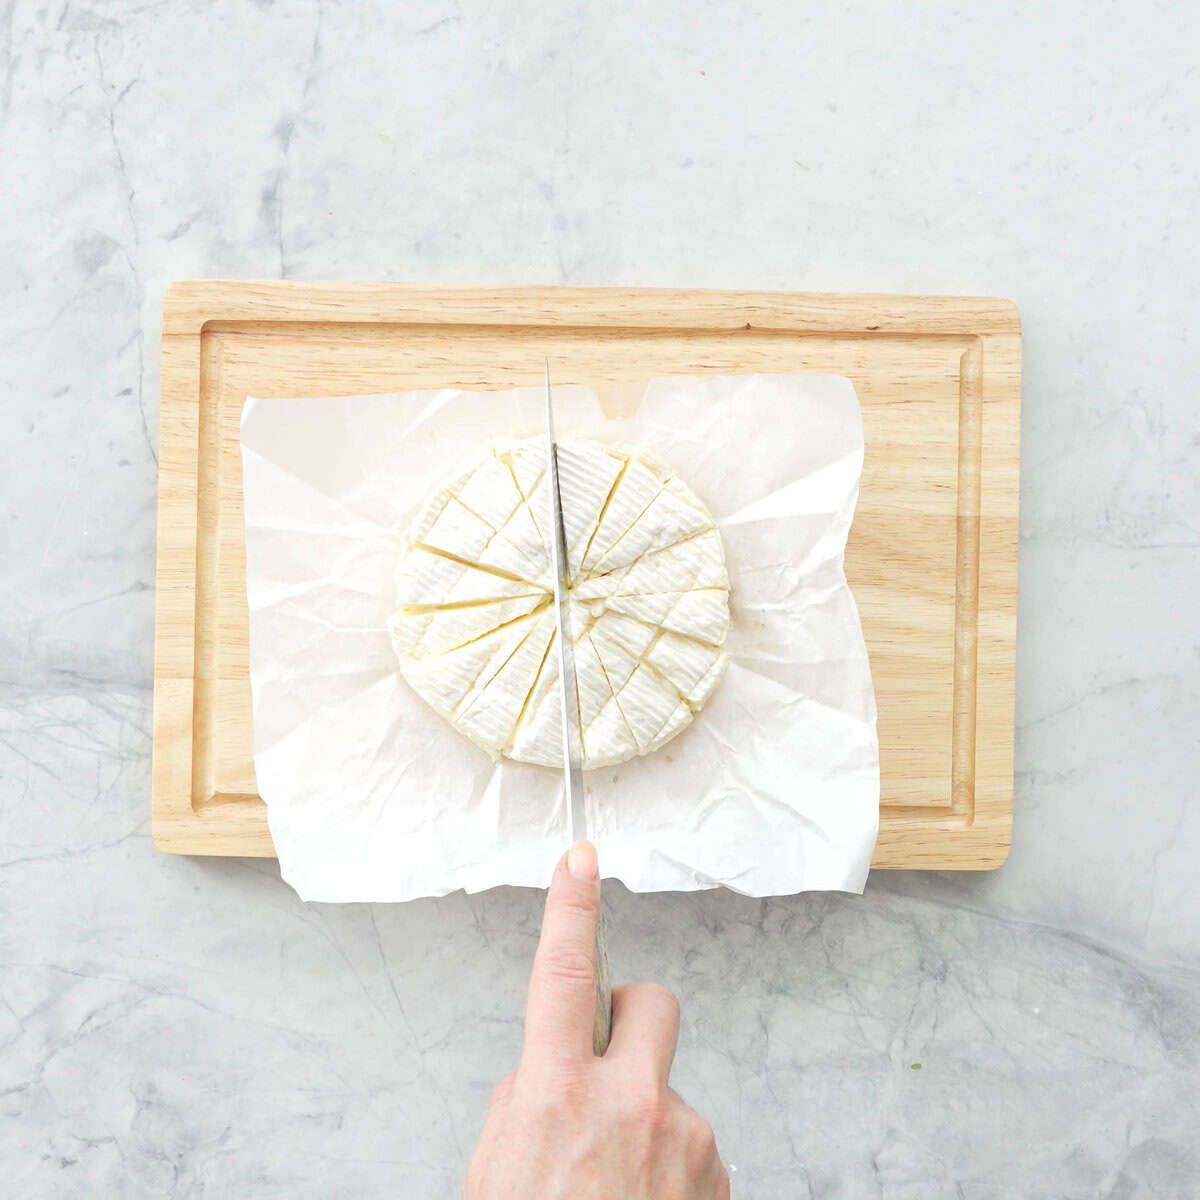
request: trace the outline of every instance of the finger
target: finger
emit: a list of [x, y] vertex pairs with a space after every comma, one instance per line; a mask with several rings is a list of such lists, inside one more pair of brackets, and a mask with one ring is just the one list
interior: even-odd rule
[[595, 935], [599, 916], [600, 888], [596, 851], [589, 842], [577, 841], [559, 863], [549, 889], [539, 944], [534, 960], [527, 1003], [524, 1060], [531, 1058], [578, 1060], [591, 1057], [595, 1006]]
[[606, 1059], [622, 1060], [650, 1073], [658, 1082], [666, 1083], [674, 1058], [679, 1034], [680, 1018], [678, 1001], [668, 989], [656, 983], [623, 984], [613, 989], [612, 1035]]

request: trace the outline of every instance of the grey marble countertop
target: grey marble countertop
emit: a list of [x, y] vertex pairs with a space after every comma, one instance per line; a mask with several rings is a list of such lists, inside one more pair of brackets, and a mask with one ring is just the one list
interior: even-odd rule
[[540, 896], [520, 889], [395, 906], [302, 906], [267, 861], [195, 861], [156, 854], [148, 830], [158, 337], [163, 289], [175, 277], [220, 276], [708, 286], [997, 294], [1019, 303], [1025, 330], [1016, 826], [1011, 862], [992, 876], [876, 874], [864, 897], [609, 896], [620, 973], [663, 980], [684, 1004], [675, 1086], [712, 1120], [741, 1197], [1180, 1197], [1200, 1194], [1200, 620], [1200, 328], [1197, 26], [1188, 6], [1174, 3], [852, 4], [509, 4], [11, 0], [0, 6], [0, 855], [0, 1165], [6, 1197], [454, 1197], [491, 1082], [513, 1066]]

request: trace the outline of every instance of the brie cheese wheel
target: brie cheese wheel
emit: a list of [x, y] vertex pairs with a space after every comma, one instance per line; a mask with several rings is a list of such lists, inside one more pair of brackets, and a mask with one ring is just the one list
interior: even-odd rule
[[[639, 450], [564, 439], [557, 448], [570, 580], [570, 606], [585, 768], [613, 765], [656, 750], [684, 729], [719, 684], [726, 660], [722, 647], [729, 627], [729, 583], [720, 535], [700, 499], [662, 464]], [[550, 493], [545, 439], [499, 440], [428, 498], [412, 526], [396, 576], [396, 606], [388, 625], [404, 678], [423, 699], [490, 755], [559, 768], [563, 755], [551, 549]]]

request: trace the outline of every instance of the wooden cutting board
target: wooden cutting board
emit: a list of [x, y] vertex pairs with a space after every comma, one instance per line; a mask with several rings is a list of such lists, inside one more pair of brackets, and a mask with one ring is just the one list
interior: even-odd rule
[[866, 451], [860, 499], [846, 555], [847, 573], [861, 613], [878, 701], [882, 789], [877, 868], [988, 869], [1001, 865], [1009, 849], [1012, 811], [1020, 361], [1020, 319], [1012, 303], [994, 299], [574, 288], [438, 288], [369, 283], [191, 281], [172, 285], [164, 303], [162, 351], [152, 808], [154, 843], [174, 853], [271, 856], [273, 849], [253, 767], [239, 430], [243, 399], [379, 393], [430, 387], [501, 388], [538, 383], [544, 354], [555, 378], [614, 382], [680, 373], [819, 372], [849, 376], [862, 403]]

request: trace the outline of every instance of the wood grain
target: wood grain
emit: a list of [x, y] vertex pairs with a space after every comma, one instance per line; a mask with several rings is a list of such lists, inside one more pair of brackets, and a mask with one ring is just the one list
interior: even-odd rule
[[677, 373], [828, 372], [850, 377], [862, 403], [866, 452], [860, 500], [847, 552], [847, 572], [862, 616], [879, 706], [882, 794], [876, 867], [990, 869], [1005, 861], [1011, 832], [1019, 438], [1020, 330], [1016, 309], [1004, 300], [962, 298], [563, 288], [432, 288], [387, 284], [195, 281], [175, 284], [166, 295], [163, 324], [152, 807], [154, 839], [161, 849], [176, 853], [269, 856], [273, 851], [252, 762], [239, 429], [244, 397], [365, 394], [435, 386], [501, 388], [538, 382], [543, 354], [559, 382], [615, 383]]

